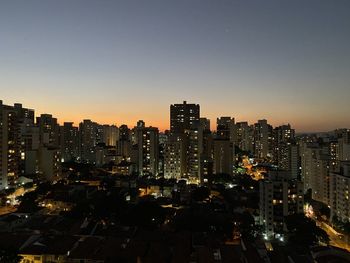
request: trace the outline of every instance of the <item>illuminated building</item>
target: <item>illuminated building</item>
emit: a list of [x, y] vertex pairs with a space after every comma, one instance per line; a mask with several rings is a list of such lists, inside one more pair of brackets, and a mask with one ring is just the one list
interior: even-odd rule
[[203, 130], [200, 124], [200, 123], [197, 122], [192, 129], [189, 129], [185, 130], [186, 139], [187, 143], [187, 153], [186, 157], [187, 175], [186, 175], [191, 181], [195, 181], [199, 182], [200, 181], [201, 173], [201, 160], [203, 148]]
[[117, 156], [117, 154], [116, 147], [112, 146], [107, 146], [103, 143], [99, 143], [95, 148], [96, 156], [96, 165], [97, 167], [101, 167], [106, 164], [108, 164], [112, 162], [115, 163], [120, 161], [123, 160], [120, 156]]
[[140, 175], [142, 176], [147, 175], [158, 176], [159, 154], [159, 139], [158, 137], [159, 133], [158, 128], [152, 127], [145, 127], [143, 122], [142, 126], [141, 124], [136, 127], [137, 140], [138, 150], [137, 163], [138, 163], [137, 167]]
[[79, 127], [80, 141], [80, 157], [82, 162], [91, 163], [95, 163], [96, 159], [95, 147], [100, 141], [101, 137], [98, 131], [98, 124], [89, 120], [84, 120], [84, 121], [80, 123]]
[[228, 139], [224, 139], [216, 138], [213, 141], [213, 173], [216, 174], [229, 174], [231, 175], [233, 171], [233, 146]]
[[123, 157], [125, 159], [130, 161], [131, 151], [130, 131], [127, 125], [121, 125], [119, 128], [119, 139], [117, 142], [117, 154]]
[[253, 140], [254, 146], [254, 155], [255, 157], [263, 159], [268, 157], [269, 149], [269, 125], [266, 120], [259, 120], [257, 121], [259, 122], [254, 124], [254, 142]]
[[335, 215], [337, 219], [346, 223], [350, 221], [350, 203], [349, 199], [350, 183], [350, 162], [349, 161], [345, 162], [341, 162], [339, 170], [330, 173], [330, 196], [331, 202], [330, 201], [331, 216], [332, 221]]
[[18, 178], [19, 174], [19, 164], [20, 160], [19, 149], [19, 131], [18, 120], [16, 112], [14, 107], [5, 105], [4, 106], [0, 100], [0, 150], [1, 148], [0, 165], [1, 168], [0, 173], [0, 189], [3, 189], [14, 183], [14, 181]]
[[77, 159], [79, 155], [79, 132], [78, 127], [74, 127], [72, 122], [65, 122], [63, 126], [60, 127], [61, 133], [60, 131], [61, 151], [62, 160], [65, 162], [73, 161], [77, 160]]
[[286, 179], [286, 172], [270, 172], [269, 179], [264, 179], [259, 182], [260, 201], [259, 205], [260, 215], [260, 224], [263, 225], [265, 239], [282, 238], [286, 230], [285, 221], [286, 216], [299, 213], [303, 213], [304, 198], [303, 191], [303, 182], [293, 179], [292, 180]]
[[168, 140], [168, 134], [167, 132], [165, 133], [159, 133], [159, 159], [158, 172], [160, 176], [164, 175], [164, 168], [165, 154], [165, 150], [166, 144]]
[[185, 139], [185, 135], [180, 135], [174, 136], [174, 135], [169, 137], [165, 145], [164, 154], [164, 177], [169, 179], [170, 178], [178, 179], [182, 178], [185, 174], [187, 170], [186, 161], [186, 149], [184, 149], [186, 146]]
[[331, 165], [332, 161], [330, 157], [329, 152], [328, 145], [324, 144], [324, 145], [316, 143], [311, 144], [300, 142], [301, 168], [301, 177], [304, 182], [305, 191], [311, 189], [312, 193], [312, 198], [316, 200], [324, 203], [329, 205], [330, 201], [330, 187], [329, 174], [331, 169]]
[[227, 174], [232, 174], [235, 154], [235, 147], [234, 147], [236, 140], [236, 135], [237, 133], [234, 118], [228, 117], [217, 118], [217, 127], [216, 136], [213, 142], [213, 172], [216, 174], [224, 173]]
[[291, 178], [298, 179], [300, 176], [300, 172], [299, 149], [295, 142], [295, 130], [291, 128], [290, 124], [284, 125], [277, 127], [273, 130], [272, 143], [271, 141], [272, 155], [272, 160], [277, 166], [279, 170], [288, 171], [291, 173]]
[[22, 123], [20, 130], [21, 138], [21, 146], [22, 150], [21, 155], [21, 162], [22, 174], [27, 175], [37, 174], [39, 171], [38, 157], [37, 157], [40, 144], [40, 138], [39, 129], [36, 125], [31, 122], [27, 123]]
[[210, 131], [210, 120], [207, 118], [201, 117], [200, 120], [200, 124], [203, 129], [203, 130], [208, 131]]
[[217, 118], [217, 124], [216, 137], [222, 139], [228, 139], [232, 144], [236, 144], [237, 140], [237, 131], [235, 123], [235, 119], [230, 117], [219, 117], [221, 118]]
[[236, 125], [236, 131], [237, 129], [236, 136], [236, 143], [239, 148], [244, 151], [251, 152], [253, 152], [253, 139], [252, 137], [253, 131], [251, 127], [252, 126], [249, 126], [247, 122], [237, 122]]
[[60, 154], [57, 148], [53, 147], [44, 146], [40, 147], [37, 153], [37, 158], [38, 162], [39, 172], [46, 180], [52, 181], [56, 179], [57, 179], [60, 174], [60, 162], [61, 164]]
[[[200, 122], [200, 106], [197, 104], [188, 104], [185, 100], [182, 104], [174, 104], [170, 106], [170, 136], [164, 150], [164, 176], [167, 178], [176, 178], [178, 179], [183, 177], [187, 178], [190, 176], [198, 179], [198, 174], [200, 169], [198, 152], [199, 148], [198, 143], [198, 136], [196, 136], [198, 126]], [[202, 123], [205, 125], [209, 125], [203, 118]]]
[[41, 114], [40, 117], [36, 117], [36, 123], [39, 128], [40, 141], [41, 145], [43, 145], [51, 147], [57, 147], [58, 149], [59, 143], [59, 126], [57, 122], [57, 119], [52, 117], [52, 115], [48, 114]]
[[200, 108], [199, 104], [189, 104], [185, 101], [184, 100], [183, 104], [174, 104], [170, 106], [170, 132], [173, 134], [183, 134], [186, 129], [191, 129], [192, 126], [194, 122], [198, 122], [200, 118]]
[[103, 142], [104, 142], [106, 146], [116, 146], [117, 142], [119, 138], [119, 130], [117, 126], [113, 125], [103, 125]]

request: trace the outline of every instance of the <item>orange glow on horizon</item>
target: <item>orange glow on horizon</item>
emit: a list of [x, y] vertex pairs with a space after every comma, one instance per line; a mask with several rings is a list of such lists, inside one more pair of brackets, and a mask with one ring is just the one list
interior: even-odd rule
[[[84, 119], [89, 119], [100, 124], [114, 125], [118, 126], [125, 124], [130, 128], [136, 126], [137, 121], [141, 120], [145, 121], [146, 126], [150, 126], [157, 127], [162, 133], [170, 128], [169, 109], [171, 103], [164, 105], [164, 102], [156, 105], [149, 106], [139, 105], [139, 107], [146, 110], [137, 110], [136, 107], [129, 111], [131, 106], [119, 105], [120, 108], [109, 105], [95, 105], [89, 108], [85, 105], [77, 105], [69, 104], [65, 106], [59, 102], [48, 104], [44, 101], [32, 101], [27, 98], [22, 100], [15, 100], [16, 103], [22, 103], [23, 107], [35, 110], [36, 117], [44, 113], [49, 114], [58, 119], [58, 123], [62, 125], [65, 122], [73, 122], [77, 128]], [[336, 118], [330, 113], [323, 113], [322, 118], [314, 118], [314, 112], [309, 113], [299, 114], [295, 111], [278, 112], [277, 118], [275, 111], [265, 112], [254, 111], [252, 108], [248, 112], [246, 108], [237, 106], [230, 110], [218, 108], [223, 105], [210, 105], [188, 99], [188, 103], [199, 103], [201, 107], [201, 116], [210, 119], [211, 125], [211, 130], [216, 130], [216, 118], [222, 116], [229, 116], [234, 117], [236, 122], [247, 121], [249, 125], [256, 123], [260, 119], [267, 119], [268, 123], [274, 127], [289, 123], [295, 129], [297, 133], [308, 132], [325, 132], [340, 128], [349, 128], [348, 123], [341, 115]], [[13, 105], [14, 101], [2, 101], [6, 105]], [[176, 101], [172, 103], [180, 103], [183, 101]], [[214, 106], [215, 110], [211, 110]]]

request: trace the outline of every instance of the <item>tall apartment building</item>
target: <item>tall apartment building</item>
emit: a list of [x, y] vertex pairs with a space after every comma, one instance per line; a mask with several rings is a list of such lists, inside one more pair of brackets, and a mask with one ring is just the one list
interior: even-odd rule
[[199, 120], [201, 127], [204, 129], [202, 130], [209, 131], [210, 131], [211, 127], [210, 129], [210, 119], [202, 117], [201, 119], [200, 117], [200, 122]]
[[349, 141], [349, 130], [345, 129], [340, 129], [332, 132], [319, 134], [310, 138], [309, 137], [303, 138], [299, 141], [299, 148], [301, 160], [301, 177], [304, 182], [304, 191], [311, 190], [312, 198], [332, 207], [334, 202], [332, 199], [332, 186], [334, 190], [335, 180], [334, 182], [335, 174], [339, 174], [341, 168], [340, 165], [344, 162], [348, 161], [350, 151], [346, 150], [350, 146]]
[[159, 175], [164, 176], [164, 170], [165, 156], [165, 152], [166, 144], [168, 140], [168, 133], [166, 132], [164, 133], [159, 133], [159, 160], [158, 171]]
[[56, 147], [45, 146], [41, 146], [37, 152], [37, 158], [39, 170], [39, 172], [42, 176], [43, 179], [47, 180], [52, 181], [58, 178], [60, 174], [60, 168], [61, 158], [60, 153]]
[[200, 181], [201, 185], [204, 182], [205, 178], [211, 177], [213, 173], [213, 142], [214, 140], [212, 132], [210, 130], [209, 126], [206, 126], [201, 123], [202, 130], [201, 137], [202, 135], [201, 143], [200, 166]]
[[335, 215], [337, 219], [344, 222], [350, 222], [350, 203], [349, 199], [350, 195], [350, 161], [345, 162], [341, 162], [338, 171], [334, 171], [330, 173], [330, 200], [331, 218], [333, 219]]
[[136, 131], [137, 139], [138, 153], [137, 160], [138, 164], [137, 167], [140, 175], [142, 176], [147, 175], [158, 176], [159, 154], [159, 133], [158, 128], [152, 127], [145, 127], [143, 122], [143, 125], [137, 126]]
[[40, 147], [40, 137], [39, 128], [33, 122], [29, 121], [27, 122], [23, 122], [20, 127], [21, 141], [21, 169], [23, 175], [31, 175], [40, 173], [39, 168], [38, 158], [37, 154]]
[[80, 143], [79, 142], [80, 150], [80, 158], [82, 162], [93, 163], [95, 163], [96, 156], [95, 147], [99, 142], [100, 138], [100, 135], [98, 131], [98, 124], [89, 120], [82, 120], [84, 121], [80, 123], [79, 127], [79, 131]]
[[199, 122], [200, 118], [200, 108], [199, 104], [189, 104], [185, 101], [184, 100], [183, 104], [174, 104], [170, 106], [170, 132], [173, 134], [183, 134], [186, 129], [191, 129], [194, 122]]
[[36, 117], [36, 124], [39, 128], [40, 141], [42, 145], [52, 147], [59, 147], [59, 126], [57, 122], [57, 119], [55, 118], [50, 114], [41, 114], [40, 117]]
[[103, 142], [104, 142], [106, 146], [116, 146], [117, 142], [119, 139], [119, 130], [117, 126], [113, 125], [103, 125]]
[[0, 189], [2, 189], [13, 185], [19, 176], [25, 174], [25, 161], [26, 139], [24, 133], [22, 132], [24, 127], [33, 125], [34, 119], [34, 110], [23, 108], [21, 104], [15, 104], [12, 106], [4, 105], [0, 100]]
[[304, 198], [303, 191], [303, 182], [293, 179], [286, 179], [285, 173], [279, 174], [279, 172], [272, 173], [271, 171], [269, 179], [264, 179], [259, 182], [260, 199], [259, 203], [260, 215], [260, 224], [263, 225], [265, 238], [270, 239], [282, 237], [286, 231], [285, 220], [286, 216], [299, 213], [303, 213]]
[[233, 154], [234, 152], [232, 143], [227, 139], [215, 138], [213, 141], [213, 173], [216, 174], [227, 174], [231, 175], [233, 171], [233, 160], [234, 156]]
[[60, 137], [61, 153], [61, 157], [64, 162], [74, 161], [78, 159], [79, 155], [79, 132], [78, 127], [74, 127], [72, 122], [65, 122], [60, 128]]
[[186, 176], [192, 180], [195, 180], [200, 178], [200, 162], [201, 162], [200, 158], [202, 146], [202, 131], [200, 128], [196, 129], [185, 130], [185, 134], [187, 143], [186, 165], [187, 167]]
[[119, 139], [117, 142], [117, 154], [121, 156], [125, 159], [130, 161], [131, 151], [131, 145], [130, 130], [127, 125], [121, 125], [119, 128]]
[[260, 158], [267, 158], [269, 153], [269, 132], [270, 126], [267, 122], [267, 120], [263, 119], [265, 120], [258, 120], [258, 122], [254, 124], [254, 153], [255, 157]]
[[235, 123], [235, 119], [230, 117], [219, 117], [221, 118], [217, 118], [217, 129], [216, 134], [217, 138], [224, 139], [228, 139], [232, 144], [236, 144], [237, 142], [237, 128]]
[[[186, 178], [194, 176], [200, 168], [199, 163], [200, 162], [198, 154], [199, 146], [198, 131], [198, 127], [200, 123], [200, 106], [197, 104], [188, 104], [185, 100], [182, 104], [174, 104], [170, 106], [170, 132], [167, 144], [165, 145], [164, 154], [164, 176], [168, 178]], [[209, 124], [202, 119], [204, 126]], [[190, 150], [192, 154], [188, 154]]]
[[237, 135], [236, 144], [241, 150], [254, 153], [253, 152], [253, 131], [249, 125], [248, 126], [248, 122], [237, 122], [236, 127], [236, 133]]
[[213, 142], [213, 173], [217, 174], [221, 173], [232, 174], [235, 155], [235, 145], [237, 142], [237, 131], [234, 118], [228, 117], [221, 117], [217, 119], [217, 127], [216, 134], [215, 138]]
[[315, 143], [306, 143], [300, 142], [301, 168], [301, 177], [304, 182], [305, 191], [311, 189], [312, 193], [312, 198], [316, 200], [324, 203], [328, 205], [330, 204], [330, 185], [329, 174], [332, 169], [331, 163], [332, 163], [329, 153], [328, 145], [326, 145]]
[[337, 136], [336, 138], [338, 143], [338, 157], [339, 161], [350, 161], [350, 129], [341, 129], [335, 131]]
[[16, 112], [12, 106], [3, 105], [1, 100], [0, 103], [0, 137], [1, 145], [0, 143], [1, 151], [0, 164], [1, 168], [0, 175], [0, 189], [3, 189], [14, 183], [14, 181], [18, 178], [19, 174], [19, 167], [20, 157], [18, 154], [20, 149], [19, 146], [19, 131], [18, 120]]
[[292, 177], [296, 179], [300, 177], [300, 165], [299, 150], [298, 146], [295, 141], [295, 130], [291, 128], [290, 124], [284, 125], [277, 127], [273, 130], [273, 138], [271, 147], [272, 151], [271, 155], [273, 161], [278, 167], [278, 169], [290, 172]]
[[212, 174], [212, 150], [213, 140], [211, 132], [208, 125], [206, 125], [206, 122], [201, 121], [194, 123], [191, 129], [185, 130], [185, 138], [184, 136], [186, 151], [186, 176], [191, 182], [196, 183], [204, 183], [204, 178]]
[[38, 170], [37, 172], [41, 175], [43, 179], [50, 180], [55, 180], [59, 176], [60, 172], [61, 155], [60, 150], [61, 150], [60, 141], [60, 127], [57, 121], [57, 118], [55, 118], [50, 114], [42, 114], [36, 118], [36, 125], [39, 131], [39, 149], [33, 152], [32, 161], [37, 162], [31, 164], [32, 167], [37, 164]]
[[184, 134], [178, 135], [170, 135], [165, 145], [164, 154], [164, 177], [170, 179], [170, 178], [179, 179], [186, 176], [187, 172], [187, 164], [186, 160], [187, 152], [187, 140]]

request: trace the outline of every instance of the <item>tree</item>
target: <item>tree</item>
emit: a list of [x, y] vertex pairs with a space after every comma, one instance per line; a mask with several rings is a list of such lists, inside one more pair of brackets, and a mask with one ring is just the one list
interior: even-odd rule
[[253, 240], [260, 235], [262, 231], [261, 226], [255, 224], [255, 222], [254, 218], [248, 211], [244, 211], [241, 215], [240, 213], [238, 219], [240, 222], [239, 227], [242, 237], [243, 237], [249, 240]]
[[37, 194], [34, 190], [33, 192], [29, 192], [25, 194], [21, 197], [19, 198], [20, 202], [20, 204], [18, 208], [18, 212], [27, 213], [32, 213], [37, 211], [41, 209], [38, 206], [36, 201], [37, 197]]
[[210, 192], [208, 188], [206, 187], [200, 187], [196, 188], [196, 189], [192, 191], [192, 196], [193, 200], [198, 201], [203, 201], [207, 198], [209, 197]]
[[343, 229], [344, 227], [344, 233], [348, 235], [350, 234], [350, 222], [347, 222], [345, 223]]
[[320, 242], [327, 243], [328, 245], [329, 239], [328, 234], [323, 230], [317, 226], [315, 222], [311, 219], [302, 214], [294, 214], [286, 217], [285, 221], [287, 228], [289, 232], [288, 234], [289, 238], [288, 237], [288, 242], [292, 245], [300, 247], [308, 247], [312, 245], [318, 244]]
[[123, 219], [124, 223], [129, 225], [133, 225], [150, 229], [154, 229], [163, 223], [165, 219], [166, 213], [165, 209], [153, 201], [142, 201], [132, 207], [124, 214]]
[[330, 208], [328, 206], [324, 205], [322, 205], [319, 210], [320, 215], [323, 216], [325, 216], [328, 220], [330, 217]]
[[212, 210], [209, 206], [197, 205], [192, 205], [191, 207], [177, 210], [173, 221], [175, 230], [180, 231], [203, 232], [215, 232], [215, 234], [221, 234], [223, 237], [232, 235], [233, 228], [232, 219], [228, 214], [224, 213], [217, 213]]
[[17, 263], [21, 262], [22, 258], [22, 257], [17, 254], [15, 250], [7, 249], [0, 248], [0, 262], [12, 263]]

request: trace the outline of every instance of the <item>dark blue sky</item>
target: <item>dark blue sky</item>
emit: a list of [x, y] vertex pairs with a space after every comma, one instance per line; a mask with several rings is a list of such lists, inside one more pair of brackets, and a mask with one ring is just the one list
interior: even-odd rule
[[91, 118], [100, 122], [134, 124], [138, 118], [163, 129], [168, 127], [169, 117], [169, 104], [185, 100], [202, 104], [202, 116], [208, 116], [214, 123], [216, 116], [229, 115], [239, 120], [253, 121], [265, 117], [274, 125], [290, 122], [300, 131], [325, 130], [350, 126], [350, 1], [277, 0], [273, 1], [168, 0], [110, 1], [101, 0], [19, 1], [12, 0], [0, 2], [0, 84], [1, 98], [7, 103], [22, 102], [27, 106], [37, 109], [39, 113], [46, 112], [53, 113], [62, 121], [79, 121], [84, 118]]

